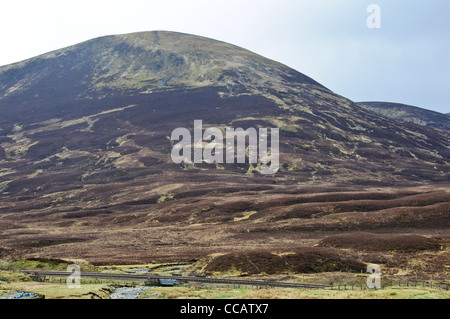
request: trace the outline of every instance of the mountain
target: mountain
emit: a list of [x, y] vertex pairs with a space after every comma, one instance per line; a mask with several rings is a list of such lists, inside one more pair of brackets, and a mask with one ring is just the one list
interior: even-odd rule
[[[193, 258], [228, 247], [263, 245], [284, 247], [287, 242], [297, 242], [296, 229], [323, 230], [369, 227], [367, 221], [344, 215], [353, 212], [379, 209], [383, 211], [405, 205], [399, 198], [415, 196], [414, 205], [438, 205], [433, 214], [419, 213], [410, 218], [394, 218], [396, 227], [411, 227], [421, 220], [425, 226], [442, 227], [445, 223], [446, 188], [438, 185], [449, 182], [450, 132], [400, 121], [379, 115], [331, 91], [302, 73], [239, 47], [215, 40], [181, 33], [156, 31], [101, 37], [0, 68], [0, 215], [2, 251], [5, 256], [76, 256], [99, 262], [137, 262], [154, 258]], [[193, 128], [194, 120], [203, 120], [203, 127], [280, 128], [280, 170], [274, 175], [261, 175], [259, 165], [239, 164], [174, 164], [170, 156], [173, 143], [169, 137], [175, 128]], [[376, 207], [366, 202], [375, 199], [386, 199], [388, 203]], [[331, 213], [344, 214], [340, 220], [328, 217]], [[380, 218], [372, 227], [385, 227]], [[257, 234], [272, 234], [269, 241]]]
[[450, 118], [449, 114], [444, 114], [414, 106], [396, 103], [384, 102], [359, 102], [357, 103], [377, 113], [388, 117], [405, 121], [420, 125], [432, 127], [440, 129], [450, 130]]

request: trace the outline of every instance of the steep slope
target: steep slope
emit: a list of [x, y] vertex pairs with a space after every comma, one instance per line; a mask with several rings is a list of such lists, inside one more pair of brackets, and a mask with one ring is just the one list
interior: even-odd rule
[[[286, 66], [230, 44], [196, 36], [169, 32], [145, 32], [132, 34], [102, 37], [0, 68], [0, 218], [2, 247], [21, 256], [25, 254], [81, 256], [92, 259], [124, 258], [129, 262], [156, 256], [174, 256], [208, 248], [212, 245], [236, 245], [255, 232], [288, 232], [272, 242], [265, 239], [258, 243], [283, 247], [284, 240], [299, 240], [289, 232], [297, 230], [329, 230], [368, 225], [367, 219], [355, 220], [347, 216], [337, 223], [327, 213], [349, 213], [366, 209], [365, 202], [360, 206], [358, 201], [392, 199], [419, 193], [438, 192], [431, 203], [423, 198], [410, 204], [436, 205], [435, 210], [423, 212], [411, 219], [405, 218], [402, 210], [392, 212], [395, 227], [417, 227], [418, 217], [431, 227], [445, 226], [448, 194], [438, 186], [418, 190], [398, 191], [392, 188], [385, 192], [377, 187], [420, 186], [432, 182], [449, 182], [450, 133], [384, 117], [332, 92], [310, 78]], [[203, 127], [280, 128], [280, 170], [274, 175], [260, 175], [258, 166], [246, 164], [174, 164], [170, 157], [173, 142], [169, 140], [172, 130], [179, 127], [191, 129], [195, 119], [203, 120]], [[373, 210], [387, 210], [405, 206], [402, 201], [386, 206], [373, 205]], [[318, 193], [317, 201], [328, 205], [310, 204], [310, 193]], [[364, 193], [349, 197], [356, 190]], [[342, 207], [335, 202], [345, 201]]]
[[383, 102], [359, 102], [357, 103], [377, 113], [388, 117], [405, 121], [420, 125], [432, 127], [440, 129], [450, 130], [450, 119], [449, 114], [444, 114], [414, 106], [406, 105], [397, 103]]

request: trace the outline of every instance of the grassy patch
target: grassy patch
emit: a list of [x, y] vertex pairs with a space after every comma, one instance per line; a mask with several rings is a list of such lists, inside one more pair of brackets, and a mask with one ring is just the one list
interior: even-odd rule
[[44, 295], [46, 299], [109, 299], [109, 294], [113, 290], [103, 283], [89, 284], [81, 284], [81, 288], [70, 288], [64, 283], [43, 283], [30, 281], [32, 282], [15, 282], [7, 284], [2, 284], [0, 287], [0, 294], [13, 290], [19, 290]]
[[356, 290], [352, 291], [346, 290], [328, 290], [306, 289], [282, 288], [256, 289], [230, 288], [212, 288], [180, 287], [157, 287], [145, 291], [141, 294], [141, 298], [148, 298], [152, 299], [156, 298], [171, 299], [446, 299], [450, 298], [450, 292], [440, 290], [413, 288], [399, 288], [393, 287], [380, 290]]
[[236, 217], [232, 220], [234, 221], [238, 221], [245, 220], [249, 218], [253, 215], [257, 213], [257, 211], [252, 211], [248, 212], [244, 212], [242, 217]]
[[64, 280], [61, 282], [40, 282], [32, 281], [31, 277], [21, 273], [1, 270], [0, 273], [0, 296], [13, 291], [24, 291], [44, 295], [46, 299], [109, 299], [109, 294], [112, 290], [107, 283], [81, 283], [81, 288], [69, 288]]
[[240, 289], [218, 288], [204, 288], [182, 287], [157, 287], [144, 291], [139, 298], [144, 299], [152, 299], [156, 298], [169, 299], [232, 299], [239, 298], [243, 296], [249, 292], [249, 289]]
[[22, 282], [31, 281], [31, 278], [28, 276], [24, 274], [15, 272], [7, 271], [0, 270], [0, 285], [5, 283], [12, 282]]

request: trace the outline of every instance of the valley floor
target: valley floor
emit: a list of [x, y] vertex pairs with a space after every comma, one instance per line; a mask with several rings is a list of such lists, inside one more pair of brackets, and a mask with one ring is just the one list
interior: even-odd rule
[[[167, 299], [450, 299], [449, 281], [435, 280], [410, 280], [406, 277], [381, 277], [381, 289], [369, 289], [366, 285], [368, 274], [343, 273], [334, 273], [298, 274], [270, 276], [266, 275], [250, 276], [245, 278], [266, 281], [279, 281], [305, 283], [322, 283], [326, 282], [334, 286], [329, 289], [284, 288], [275, 287], [197, 283], [190, 282], [170, 287], [166, 287], [146, 285], [142, 282], [84, 278], [79, 288], [68, 288], [65, 277], [47, 277], [45, 281], [38, 282], [30, 276], [17, 271], [5, 270], [0, 270], [0, 299], [12, 299], [23, 294], [23, 292], [35, 294], [42, 296], [46, 299]], [[176, 278], [175, 274], [180, 274], [184, 272], [185, 266], [169, 265], [147, 265], [105, 266], [97, 268], [97, 271], [112, 273], [142, 273], [144, 267], [153, 266], [152, 274], [166, 275], [170, 278]], [[231, 277], [226, 278], [243, 278], [235, 276]]]
[[[418, 287], [387, 287], [377, 290], [362, 289], [356, 288], [352, 290], [349, 286], [344, 290], [342, 286], [340, 290], [320, 289], [282, 288], [270, 288], [258, 289], [254, 288], [206, 287], [185, 286], [187, 287], [142, 287], [138, 299], [145, 299], [265, 299], [450, 299], [450, 292], [443, 289], [438, 289]], [[20, 295], [19, 291], [24, 291], [46, 296], [45, 299], [109, 299], [114, 290], [109, 283], [83, 283], [80, 288], [69, 289], [65, 283], [58, 283], [22, 282], [18, 281], [0, 285], [0, 299], [10, 299], [14, 296]]]

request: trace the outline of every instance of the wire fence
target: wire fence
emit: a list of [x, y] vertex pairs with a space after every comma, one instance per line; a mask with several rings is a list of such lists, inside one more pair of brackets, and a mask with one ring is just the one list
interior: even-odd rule
[[[385, 276], [381, 276], [380, 289], [395, 287], [422, 288], [437, 289], [449, 291], [450, 289], [450, 279], [435, 279], [431, 278], [427, 279], [422, 279], [401, 277]], [[325, 289], [338, 290], [368, 290], [373, 289], [368, 286], [365, 278], [359, 278], [359, 280], [345, 283], [330, 283], [330, 286]], [[135, 285], [142, 284], [142, 281], [120, 280], [121, 279], [116, 280], [96, 278], [82, 278], [81, 282], [86, 284], [103, 283], [122, 285]], [[40, 281], [65, 283], [67, 278], [46, 276], [45, 277], [35, 278]], [[228, 287], [239, 288], [242, 286], [247, 286], [244, 284], [208, 284], [208, 286]], [[7, 267], [0, 267], [0, 269], [14, 272], [18, 271], [11, 266]], [[256, 289], [269, 288], [269, 285], [260, 284], [262, 285], [252, 285]], [[349, 279], [355, 279], [350, 277], [349, 277]]]
[[[404, 278], [390, 277], [382, 277], [381, 280], [379, 289], [391, 288], [393, 287], [416, 288], [420, 288], [439, 289], [449, 291], [450, 289], [450, 281], [448, 280], [419, 279]], [[359, 283], [336, 284], [338, 283], [332, 284], [332, 290], [369, 290], [375, 288], [369, 288], [366, 282], [358, 282]]]
[[450, 286], [450, 280], [441, 280], [425, 279], [403, 278], [396, 278], [388, 277], [381, 280], [384, 287], [394, 287], [392, 286], [400, 287], [412, 287], [438, 289], [443, 289], [448, 291]]

